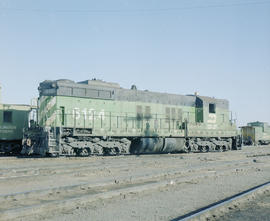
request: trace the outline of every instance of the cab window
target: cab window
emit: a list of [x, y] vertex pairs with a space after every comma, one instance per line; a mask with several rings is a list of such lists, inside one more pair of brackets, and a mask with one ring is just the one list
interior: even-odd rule
[[10, 111], [4, 111], [3, 114], [3, 122], [6, 123], [12, 123], [12, 112]]
[[209, 113], [216, 113], [216, 105], [212, 103], [210, 103], [209, 106]]

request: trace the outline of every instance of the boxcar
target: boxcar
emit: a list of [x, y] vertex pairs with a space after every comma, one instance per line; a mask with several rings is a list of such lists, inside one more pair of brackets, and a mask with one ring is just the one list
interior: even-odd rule
[[248, 126], [245, 126], [241, 127], [242, 134], [243, 140], [243, 144], [248, 145], [265, 145], [270, 144], [270, 127], [267, 123], [258, 121], [256, 122], [251, 122], [246, 125]]

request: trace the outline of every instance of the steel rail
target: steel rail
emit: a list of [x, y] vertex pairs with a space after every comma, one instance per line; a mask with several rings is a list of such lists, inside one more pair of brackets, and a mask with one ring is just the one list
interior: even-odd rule
[[249, 195], [256, 192], [257, 191], [266, 187], [270, 187], [270, 181], [264, 183], [248, 189], [244, 191], [234, 195], [221, 200], [216, 202], [200, 208], [183, 215], [182, 215], [171, 220], [172, 221], [186, 221], [198, 218], [203, 215], [204, 215], [212, 210], [218, 209], [228, 205], [233, 202]]

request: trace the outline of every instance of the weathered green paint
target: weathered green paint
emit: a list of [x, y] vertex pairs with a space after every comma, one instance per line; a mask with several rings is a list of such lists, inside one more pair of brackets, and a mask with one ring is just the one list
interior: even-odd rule
[[[188, 136], [195, 137], [230, 137], [238, 135], [235, 125], [230, 123], [228, 110], [216, 108], [216, 113], [210, 113], [207, 105], [201, 108], [197, 108], [190, 106], [185, 106], [167, 105], [156, 103], [121, 101], [61, 96], [43, 96], [40, 97], [39, 116], [39, 124], [42, 126], [80, 128], [92, 128], [92, 136], [113, 136], [117, 137], [121, 136], [134, 137], [142, 136], [153, 137], [157, 136], [166, 137], [183, 137], [185, 134], [183, 123], [186, 119], [188, 123]], [[137, 106], [142, 106], [142, 118], [137, 117]], [[146, 109], [149, 106], [151, 110], [151, 116], [146, 116]], [[166, 108], [170, 108], [170, 120], [166, 114]], [[177, 116], [178, 110], [181, 110], [182, 115], [181, 119]], [[172, 116], [172, 109], [176, 110], [175, 119]]]
[[[31, 108], [27, 105], [16, 105], [4, 104], [0, 104], [0, 140], [6, 141], [15, 140], [21, 140], [23, 135], [23, 128], [26, 128], [28, 123], [28, 116], [30, 109]], [[4, 111], [8, 111], [12, 113], [12, 118], [11, 122], [4, 122]]]

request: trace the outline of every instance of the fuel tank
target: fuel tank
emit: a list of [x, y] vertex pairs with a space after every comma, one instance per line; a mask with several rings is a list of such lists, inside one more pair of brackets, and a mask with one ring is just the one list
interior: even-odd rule
[[133, 140], [131, 144], [130, 151], [133, 154], [145, 154], [164, 153], [172, 153], [183, 152], [184, 150], [185, 139], [183, 138], [137, 138]]

